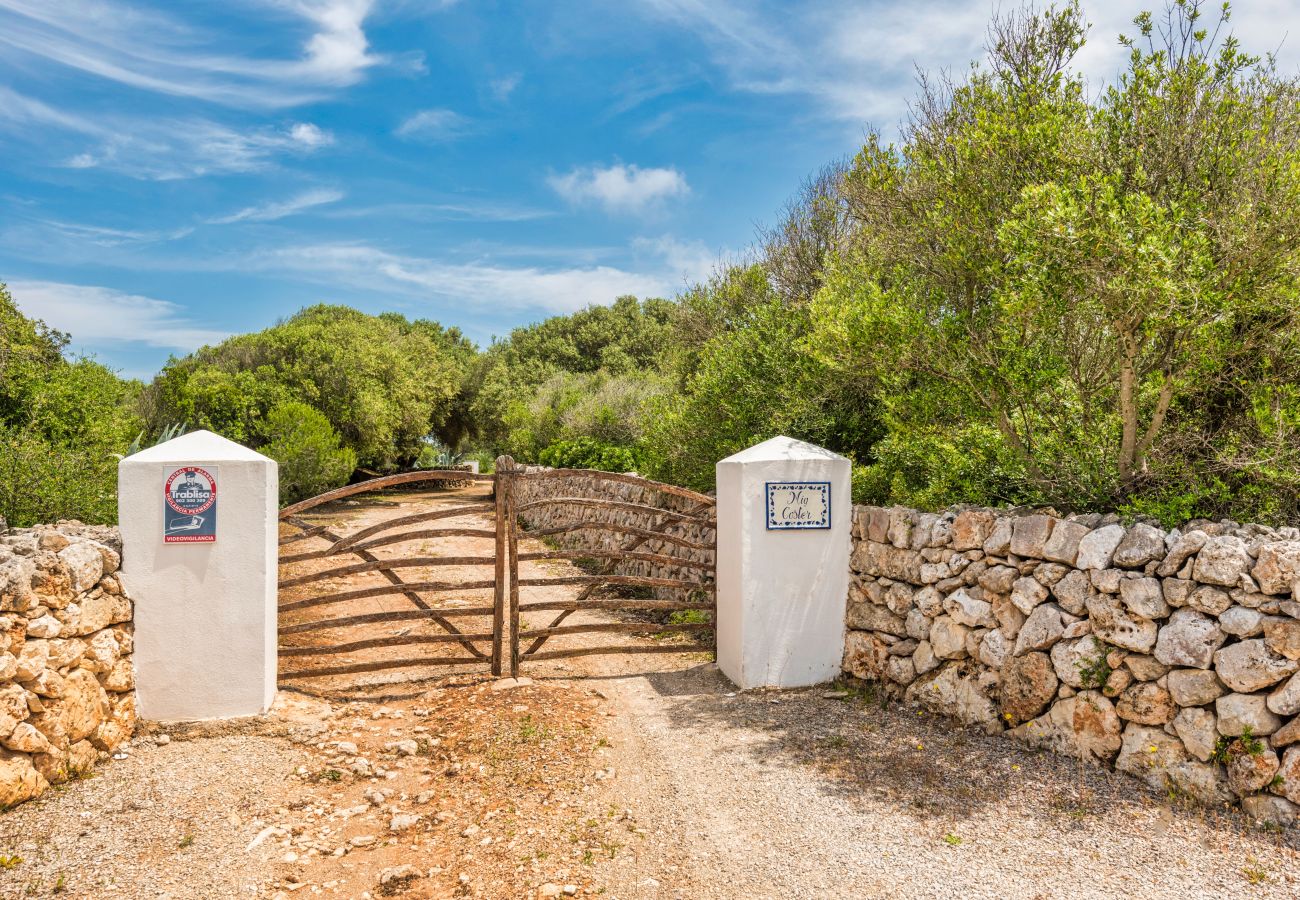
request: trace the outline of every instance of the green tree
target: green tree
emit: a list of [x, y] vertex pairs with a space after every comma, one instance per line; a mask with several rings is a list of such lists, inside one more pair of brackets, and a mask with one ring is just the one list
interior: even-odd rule
[[279, 463], [279, 486], [281, 503], [286, 505], [346, 484], [358, 464], [355, 451], [340, 445], [340, 439], [325, 415], [305, 403], [289, 402], [275, 407], [267, 414], [262, 430], [263, 444], [260, 451]]
[[88, 358], [66, 359], [63, 353], [68, 337], [38, 321], [23, 316], [6, 287], [0, 283], [0, 514], [12, 525], [23, 526], [67, 517], [95, 523], [112, 522], [116, 517], [116, 455], [128, 447], [141, 425], [133, 410], [141, 385], [118, 378], [112, 371]]
[[371, 316], [343, 306], [313, 306], [264, 331], [242, 335], [168, 363], [148, 389], [145, 406], [151, 428], [180, 420], [256, 447], [264, 440], [265, 420], [270, 410], [289, 402], [302, 402], [321, 412], [362, 465], [384, 470], [412, 464], [419, 457], [425, 437], [449, 425], [472, 349], [458, 332], [424, 321], [410, 322], [396, 313]]
[[[871, 135], [843, 183], [855, 227], [850, 247], [827, 260], [826, 280], [814, 303], [811, 348], [836, 371], [878, 383], [894, 450], [940, 439], [956, 453], [986, 460], [997, 477], [962, 480], [947, 500], [1041, 500], [1069, 507], [1159, 509], [1160, 502], [1210, 514], [1230, 495], [1238, 509], [1266, 483], [1294, 498], [1300, 467], [1295, 445], [1297, 356], [1296, 279], [1300, 271], [1300, 112], [1296, 84], [1203, 27], [1199, 2], [1177, 0], [1160, 28], [1149, 15], [1139, 16], [1126, 73], [1095, 103], [1086, 100], [1082, 78], [1069, 68], [1085, 37], [1078, 5], [1023, 12], [995, 23], [988, 69], [974, 70], [962, 84], [927, 87], [898, 146]], [[895, 490], [925, 490], [897, 468], [871, 474], [882, 500], [902, 499]], [[1275, 519], [1289, 502], [1250, 502], [1251, 513]]]

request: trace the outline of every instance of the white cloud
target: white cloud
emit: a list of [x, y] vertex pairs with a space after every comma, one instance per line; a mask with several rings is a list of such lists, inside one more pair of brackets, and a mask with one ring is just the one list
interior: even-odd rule
[[401, 123], [395, 132], [399, 137], [436, 142], [455, 140], [467, 134], [471, 128], [471, 120], [450, 109], [435, 108], [421, 111], [410, 116]]
[[[887, 129], [905, 117], [907, 100], [915, 94], [917, 68], [934, 74], [948, 69], [959, 77], [971, 61], [983, 59], [988, 21], [1000, 8], [1011, 9], [1020, 4], [982, 4], [961, 0], [913, 0], [909, 2], [838, 0], [800, 6], [751, 0], [638, 0], [639, 8], [653, 18], [679, 26], [701, 40], [734, 89], [763, 94], [810, 97], [810, 112], [817, 117], [852, 123], [855, 130], [867, 123]], [[1286, 36], [1300, 31], [1300, 5], [1291, 0], [1254, 0], [1235, 5], [1230, 30], [1243, 40], [1246, 51], [1265, 52], [1280, 48], [1283, 71], [1294, 73], [1300, 60], [1300, 41]], [[1143, 8], [1159, 9], [1163, 4], [1135, 4], [1127, 0], [1099, 0], [1084, 4], [1085, 18], [1094, 25], [1078, 63], [1095, 88], [1113, 79], [1125, 60], [1116, 38], [1120, 32], [1133, 33], [1132, 17]], [[1207, 3], [1206, 20], [1213, 20], [1218, 13]]]
[[329, 189], [317, 189], [302, 193], [285, 201], [265, 203], [247, 207], [229, 215], [208, 220], [209, 224], [231, 224], [245, 221], [262, 222], [273, 221], [296, 215], [312, 208], [337, 202], [345, 196], [343, 192]]
[[655, 238], [636, 238], [632, 246], [638, 253], [658, 258], [665, 273], [678, 287], [705, 281], [719, 264], [723, 255], [710, 249], [701, 241], [682, 241], [671, 235], [665, 235]]
[[522, 80], [522, 75], [516, 73], [489, 81], [489, 89], [493, 98], [498, 102], [507, 102]]
[[545, 268], [534, 266], [513, 267], [483, 262], [453, 262], [397, 255], [368, 245], [335, 243], [293, 247], [270, 251], [248, 261], [249, 265], [271, 270], [287, 271], [325, 284], [340, 283], [371, 292], [389, 290], [420, 298], [437, 297], [484, 309], [539, 309], [549, 313], [569, 313], [594, 303], [610, 303], [620, 295], [661, 296], [672, 292], [676, 286], [660, 272], [645, 274], [602, 265], [583, 267]]
[[0, 0], [0, 44], [7, 44], [14, 53], [39, 58], [139, 89], [244, 107], [270, 107], [291, 105], [322, 98], [328, 89], [357, 83], [367, 69], [384, 60], [370, 52], [364, 26], [375, 0], [254, 0], [264, 13], [287, 14], [294, 29], [308, 28], [298, 58], [267, 58], [231, 55], [213, 49], [233, 37], [201, 32], [161, 12], [142, 10], [116, 0], [62, 0], [54, 5], [45, 0]]
[[578, 168], [564, 175], [554, 175], [548, 178], [548, 183], [561, 197], [574, 204], [595, 203], [611, 213], [636, 214], [651, 210], [669, 199], [685, 196], [689, 193], [689, 187], [683, 174], [674, 168], [641, 168], [635, 165], [615, 164], [604, 168], [596, 167]]
[[[76, 169], [105, 168], [143, 179], [168, 180], [217, 173], [240, 173], [265, 168], [279, 155], [313, 153], [333, 143], [333, 135], [311, 123], [299, 122], [280, 127], [264, 127], [239, 130], [208, 119], [133, 118], [108, 115], [92, 118], [62, 111], [0, 85], [0, 128], [20, 140], [37, 143], [44, 159], [59, 160], [59, 132], [75, 136], [76, 146], [61, 162], [64, 167]], [[85, 138], [95, 145], [86, 149]]]
[[44, 320], [48, 324], [73, 336], [74, 344], [95, 346], [135, 344], [171, 350], [191, 351], [205, 344], [215, 343], [228, 336], [228, 332], [203, 327], [186, 317], [182, 308], [174, 303], [119, 291], [111, 288], [44, 281], [19, 281], [9, 281], [8, 287], [18, 306], [26, 315]]

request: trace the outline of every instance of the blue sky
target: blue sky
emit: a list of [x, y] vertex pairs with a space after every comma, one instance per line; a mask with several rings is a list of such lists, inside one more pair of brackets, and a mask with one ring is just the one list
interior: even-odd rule
[[[343, 302], [368, 311], [394, 310], [460, 327], [481, 345], [517, 325], [628, 294], [668, 296], [746, 251], [758, 223], [770, 222], [801, 180], [830, 159], [853, 153], [869, 125], [893, 131], [915, 91], [915, 69], [961, 68], [978, 55], [993, 4], [930, 0], [788, 4], [718, 0], [502, 3], [470, 0], [187, 0], [0, 0], [0, 273], [23, 310], [73, 334], [73, 345], [132, 376], [148, 377], [168, 358], [230, 334], [262, 328], [310, 303]], [[1286, 1], [1236, 3], [1233, 25], [1251, 50], [1280, 48], [1284, 68], [1294, 71], [1297, 54], [1287, 37], [1300, 12]], [[1113, 38], [1144, 4], [1112, 1], [1087, 5], [1095, 35], [1081, 62], [1098, 85], [1123, 61]]]

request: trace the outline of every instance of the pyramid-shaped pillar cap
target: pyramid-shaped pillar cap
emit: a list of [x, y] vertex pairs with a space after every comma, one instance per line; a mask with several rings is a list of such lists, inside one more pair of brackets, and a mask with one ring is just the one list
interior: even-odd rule
[[823, 461], [846, 460], [846, 458], [822, 447], [786, 436], [777, 436], [741, 451], [722, 460], [719, 464], [740, 464], [758, 462], [785, 461]]
[[122, 464], [199, 461], [214, 462], [226, 461], [237, 462], [272, 462], [268, 457], [210, 431], [200, 430], [190, 432], [173, 439], [140, 451], [123, 459]]

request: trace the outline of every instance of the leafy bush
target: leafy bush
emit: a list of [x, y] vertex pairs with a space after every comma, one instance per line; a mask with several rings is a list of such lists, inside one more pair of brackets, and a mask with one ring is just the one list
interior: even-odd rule
[[620, 473], [638, 471], [641, 466], [641, 456], [634, 448], [607, 444], [595, 439], [585, 438], [557, 441], [541, 451], [537, 459], [543, 465], [559, 468], [592, 469]]
[[275, 407], [267, 414], [263, 430], [264, 443], [260, 452], [279, 462], [279, 486], [281, 504], [287, 504], [308, 498], [346, 484], [357, 465], [357, 454], [350, 448], [340, 446], [340, 439], [323, 413], [304, 403], [290, 402]]

